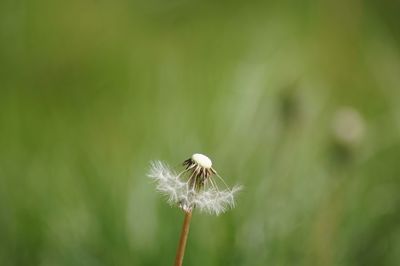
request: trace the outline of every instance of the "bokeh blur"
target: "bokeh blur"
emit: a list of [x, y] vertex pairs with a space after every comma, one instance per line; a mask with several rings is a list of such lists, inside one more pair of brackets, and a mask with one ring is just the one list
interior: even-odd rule
[[370, 1], [348, 0], [299, 1], [89, 0], [1, 0], [0, 5], [0, 265], [81, 266], [120, 265], [172, 265], [183, 218], [182, 211], [167, 205], [146, 175], [150, 160], [165, 160], [179, 171], [182, 162], [195, 152], [207, 154], [228, 184], [243, 184], [244, 190], [238, 195], [236, 209], [217, 217], [194, 212], [184, 264], [193, 266], [208, 265], [400, 265], [400, 5], [398, 1]]

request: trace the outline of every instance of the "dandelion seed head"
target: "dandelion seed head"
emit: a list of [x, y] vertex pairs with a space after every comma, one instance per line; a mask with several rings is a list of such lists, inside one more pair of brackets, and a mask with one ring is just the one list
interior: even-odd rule
[[[185, 170], [178, 174], [169, 167], [166, 163], [159, 161], [151, 162], [150, 170], [147, 176], [155, 181], [157, 191], [166, 196], [168, 203], [172, 205], [177, 205], [186, 212], [191, 212], [195, 207], [206, 213], [218, 215], [227, 211], [235, 206], [234, 195], [242, 188], [236, 185], [231, 189], [219, 190], [214, 181], [212, 181], [212, 175], [217, 173], [212, 167], [212, 162], [207, 156], [200, 154], [195, 154], [184, 162]], [[183, 181], [181, 177], [187, 175], [187, 180]]]

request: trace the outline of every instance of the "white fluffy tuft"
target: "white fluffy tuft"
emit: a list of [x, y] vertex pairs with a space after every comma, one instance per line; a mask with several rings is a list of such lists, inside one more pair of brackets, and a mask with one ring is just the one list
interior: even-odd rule
[[199, 192], [189, 188], [188, 183], [181, 181], [180, 176], [173, 171], [167, 164], [160, 161], [152, 161], [148, 176], [156, 182], [156, 190], [167, 196], [168, 203], [172, 205], [177, 205], [185, 211], [190, 211], [195, 207], [206, 213], [218, 215], [225, 212], [229, 209], [233, 208], [235, 205], [234, 197], [235, 193], [242, 189], [238, 186], [236, 186], [231, 189], [222, 190], [222, 191], [211, 188], [199, 191]]

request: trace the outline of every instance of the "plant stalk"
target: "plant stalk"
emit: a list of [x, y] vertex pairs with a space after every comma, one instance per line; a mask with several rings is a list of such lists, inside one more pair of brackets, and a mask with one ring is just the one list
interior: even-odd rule
[[187, 239], [189, 232], [190, 224], [192, 216], [192, 212], [190, 211], [186, 212], [185, 210], [185, 215], [181, 233], [177, 251], [176, 256], [175, 262], [174, 266], [182, 266], [183, 262], [183, 259], [185, 251]]

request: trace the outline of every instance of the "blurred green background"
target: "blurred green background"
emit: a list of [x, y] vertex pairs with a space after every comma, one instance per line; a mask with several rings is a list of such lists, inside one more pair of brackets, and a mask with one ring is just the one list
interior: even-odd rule
[[205, 153], [213, 159], [214, 166], [230, 185], [241, 184], [245, 187], [238, 197], [236, 209], [218, 217], [194, 213], [184, 265], [400, 265], [400, 5], [398, 1], [325, 0], [320, 1], [228, 1], [150, 0], [146, 1], [56, 0], [1, 0], [0, 5], [0, 265], [140, 265], [172, 265], [183, 218], [180, 209], [169, 207], [146, 176], [150, 160], [160, 159], [168, 162], [179, 171], [181, 162], [195, 152]]

